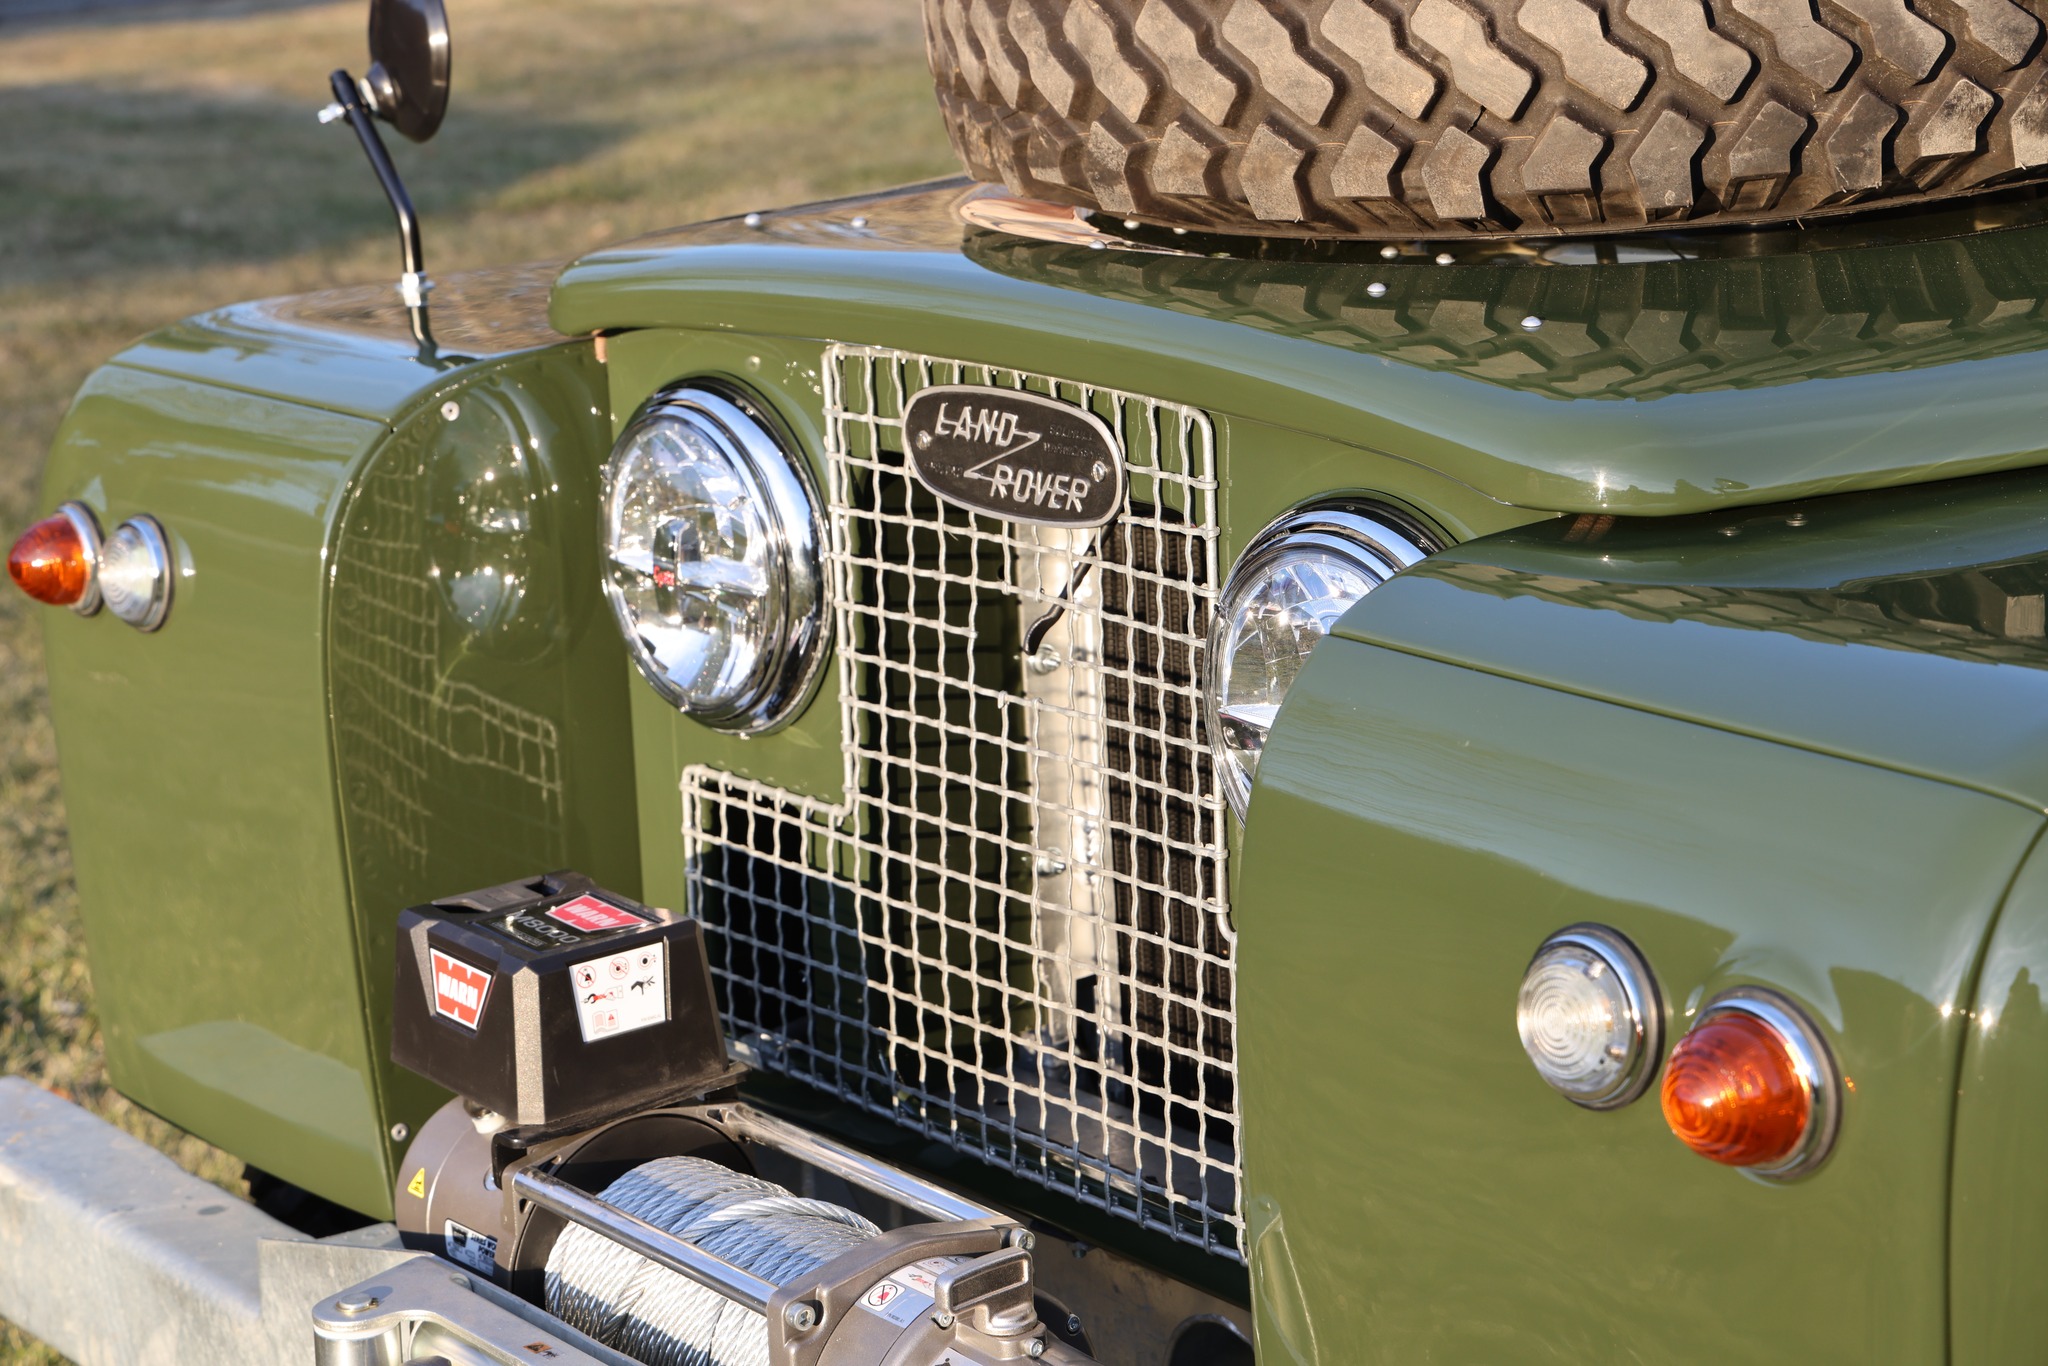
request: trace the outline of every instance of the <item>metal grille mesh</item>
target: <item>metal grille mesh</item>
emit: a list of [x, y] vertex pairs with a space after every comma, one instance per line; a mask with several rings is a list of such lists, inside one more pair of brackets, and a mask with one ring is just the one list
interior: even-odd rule
[[[484, 807], [508, 844], [551, 866], [565, 860], [566, 805], [560, 729], [546, 713], [518, 705], [472, 680], [491, 671], [462, 667], [470, 644], [446, 601], [448, 587], [420, 530], [442, 526], [449, 512], [432, 504], [430, 490], [447, 482], [442, 465], [453, 458], [448, 424], [436, 416], [405, 428], [370, 468], [349, 505], [335, 562], [330, 662], [333, 720], [345, 813], [366, 864], [406, 874], [411, 898], [432, 864], [431, 850], [455, 847], [435, 798], [459, 792], [463, 807]], [[492, 452], [508, 473], [523, 470], [517, 445]], [[474, 394], [464, 400], [476, 412], [490, 399]]]
[[[1214, 431], [1201, 411], [1024, 373], [877, 349], [834, 346], [826, 356], [827, 476], [845, 790], [838, 802], [820, 802], [703, 767], [683, 778], [691, 904], [711, 933], [714, 971], [736, 1040], [758, 1064], [811, 1082], [1036, 1181], [1228, 1257], [1240, 1256], [1232, 947], [1225, 905], [1224, 808], [1199, 725], [1199, 664], [1219, 578]], [[1101, 532], [1024, 527], [942, 504], [904, 469], [900, 412], [911, 393], [954, 382], [1029, 389], [1090, 408], [1118, 435], [1131, 482], [1126, 513]], [[1030, 626], [1057, 611], [1033, 657], [1021, 649]]]

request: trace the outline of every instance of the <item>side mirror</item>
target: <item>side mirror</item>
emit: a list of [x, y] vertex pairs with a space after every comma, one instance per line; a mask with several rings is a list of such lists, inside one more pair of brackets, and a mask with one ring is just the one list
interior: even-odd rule
[[404, 266], [398, 285], [423, 362], [434, 362], [438, 356], [429, 321], [426, 295], [433, 285], [426, 275], [418, 216], [374, 122], [380, 117], [416, 143], [432, 136], [443, 120], [449, 98], [451, 46], [444, 0], [371, 0], [369, 30], [371, 67], [361, 82], [344, 69], [332, 72], [329, 79], [334, 101], [319, 113], [323, 124], [345, 119], [353, 129], [392, 208], [399, 233]]
[[371, 0], [369, 23], [370, 65], [363, 82], [363, 92], [373, 111], [413, 142], [423, 142], [435, 134], [444, 117], [449, 99], [451, 71], [451, 48], [449, 24], [443, 0]]

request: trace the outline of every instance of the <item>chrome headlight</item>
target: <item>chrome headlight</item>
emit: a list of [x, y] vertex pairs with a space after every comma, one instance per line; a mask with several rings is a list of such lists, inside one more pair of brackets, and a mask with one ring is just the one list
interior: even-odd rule
[[1420, 529], [1382, 508], [1364, 502], [1334, 502], [1289, 512], [1262, 531], [1238, 559], [1219, 602], [1208, 645], [1205, 699], [1209, 743], [1216, 757], [1221, 785], [1236, 814], [1243, 816], [1262, 748], [1277, 712], [1314, 646], [1357, 601], [1396, 573], [1426, 557], [1436, 547]]
[[684, 384], [656, 394], [629, 422], [606, 466], [603, 492], [605, 587], [636, 664], [658, 693], [687, 714], [708, 724], [744, 733], [764, 731], [791, 717], [808, 693], [824, 654], [823, 587], [817, 506], [801, 463], [787, 454], [758, 413], [736, 394]]

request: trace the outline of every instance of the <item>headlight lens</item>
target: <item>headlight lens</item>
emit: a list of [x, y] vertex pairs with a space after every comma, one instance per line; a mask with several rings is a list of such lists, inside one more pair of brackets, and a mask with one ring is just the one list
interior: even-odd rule
[[1224, 792], [1239, 817], [1243, 816], [1260, 755], [1276, 714], [1314, 646], [1356, 602], [1370, 591], [1435, 548], [1421, 530], [1383, 509], [1359, 501], [1302, 508], [1284, 516], [1257, 535], [1236, 564], [1221, 598], [1209, 640], [1206, 696], [1208, 731]]
[[663, 391], [642, 408], [623, 433], [606, 467], [604, 487], [606, 589], [637, 665], [658, 693], [684, 712], [708, 724], [749, 734], [768, 729], [793, 716], [816, 677], [824, 646], [819, 524], [807, 479], [752, 407], [737, 396], [694, 384]]

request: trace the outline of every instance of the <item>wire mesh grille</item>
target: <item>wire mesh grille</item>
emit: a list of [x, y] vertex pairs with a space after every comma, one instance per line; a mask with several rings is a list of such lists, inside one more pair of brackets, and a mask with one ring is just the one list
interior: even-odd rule
[[[404, 430], [368, 470], [350, 504], [335, 562], [330, 657], [333, 720], [345, 813], [366, 863], [412, 878], [402, 896], [416, 898], [434, 849], [453, 847], [435, 798], [459, 791], [464, 807], [485, 807], [508, 842], [537, 860], [558, 863], [567, 857], [561, 834], [567, 824], [561, 736], [554, 719], [464, 678], [458, 663], [472, 645], [445, 601], [448, 587], [420, 530], [443, 525], [447, 511], [431, 505], [431, 490], [448, 482], [435, 463], [449, 460], [448, 425], [437, 416]], [[496, 454], [508, 470], [522, 468], [514, 445]], [[489, 398], [477, 394], [464, 400], [473, 411], [482, 411]]]
[[[1240, 1255], [1232, 945], [1225, 904], [1224, 806], [1200, 729], [1198, 673], [1219, 576], [1214, 431], [1201, 411], [1025, 373], [871, 348], [833, 347], [826, 358], [827, 476], [845, 790], [840, 802], [818, 802], [705, 767], [683, 775], [691, 904], [710, 932], [715, 974], [737, 1042], [762, 1066], [806, 1080], [1027, 1177], [1232, 1259]], [[939, 502], [904, 466], [901, 414], [908, 397], [927, 386], [960, 383], [1027, 389], [1093, 410], [1119, 438], [1131, 484], [1125, 514], [1100, 531], [1024, 527]]]

